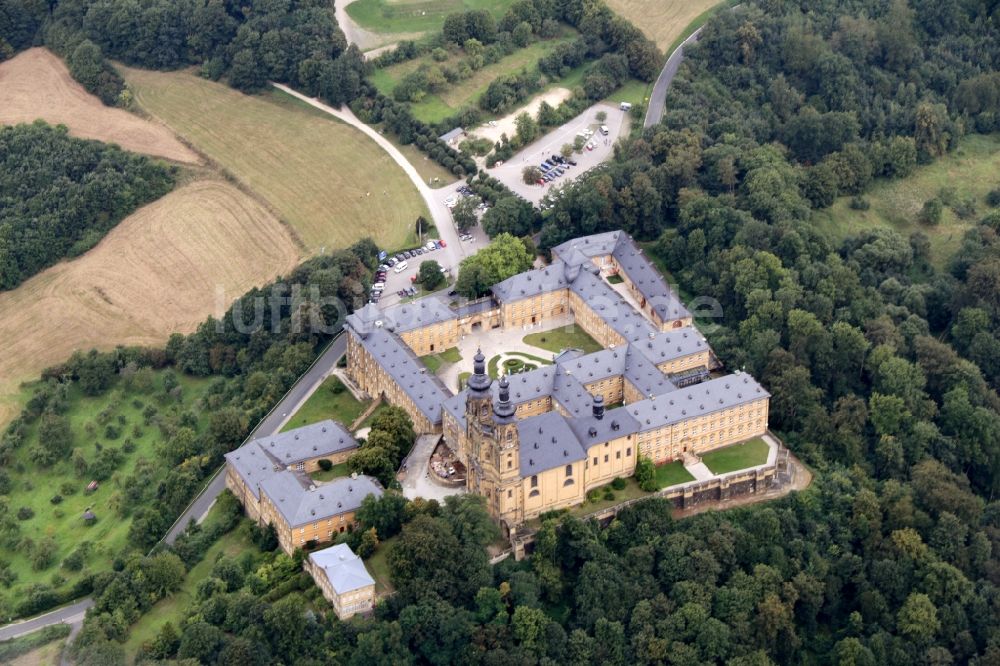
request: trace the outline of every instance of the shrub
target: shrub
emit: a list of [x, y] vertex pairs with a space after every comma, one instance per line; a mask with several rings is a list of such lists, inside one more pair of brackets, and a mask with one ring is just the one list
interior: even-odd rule
[[104, 435], [106, 439], [113, 440], [117, 439], [121, 434], [121, 429], [114, 425], [109, 423], [105, 428]]
[[121, 448], [124, 453], [131, 453], [135, 451], [136, 447], [135, 443], [130, 439], [126, 439], [123, 443]]
[[18, 510], [16, 515], [17, 519], [22, 521], [30, 519], [36, 514], [30, 507], [22, 506]]
[[77, 491], [76, 485], [71, 482], [64, 482], [60, 487], [60, 494], [64, 496], [69, 496], [74, 495]]
[[863, 211], [870, 209], [870, 204], [865, 198], [856, 195], [851, 198], [849, 203], [849, 207], [854, 210]]
[[587, 500], [591, 502], [595, 502], [599, 501], [602, 492], [598, 489], [593, 489], [587, 493]]
[[943, 210], [943, 204], [939, 198], [933, 198], [925, 202], [919, 216], [920, 221], [925, 224], [932, 225], [938, 225], [941, 221]]
[[995, 207], [1000, 206], [1000, 188], [997, 188], [990, 191], [986, 196], [986, 201], [989, 206]]
[[318, 464], [321, 470], [325, 471], [329, 471], [333, 468], [333, 463], [328, 459], [319, 459]]
[[63, 500], [62, 496], [58, 494], [57, 494], [50, 498], [50, 503], [54, 505], [60, 504]]
[[615, 490], [621, 490], [625, 489], [626, 485], [626, 479], [619, 477], [615, 477], [617, 478], [613, 479], [610, 485]]
[[605, 487], [603, 494], [603, 499], [611, 501], [615, 499], [615, 495], [610, 487]]

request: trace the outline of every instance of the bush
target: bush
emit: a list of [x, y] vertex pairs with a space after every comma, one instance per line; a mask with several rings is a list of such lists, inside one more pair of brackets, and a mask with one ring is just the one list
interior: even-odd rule
[[920, 222], [933, 226], [939, 224], [941, 221], [943, 210], [943, 202], [938, 198], [933, 198], [925, 202], [919, 216]]
[[593, 489], [587, 493], [587, 500], [592, 503], [599, 501], [602, 492], [598, 489]]
[[333, 468], [333, 463], [328, 459], [320, 459], [318, 462], [320, 469], [324, 471], [329, 471]]
[[626, 480], [620, 477], [616, 477], [610, 484], [613, 489], [619, 491], [625, 489], [626, 485]]
[[603, 498], [606, 500], [612, 501], [615, 499], [615, 495], [610, 487], [605, 487], [603, 494]]
[[113, 440], [117, 439], [121, 434], [121, 429], [114, 425], [109, 423], [105, 428], [104, 435], [106, 439]]
[[30, 519], [36, 514], [30, 507], [22, 506], [18, 510], [16, 515], [17, 519], [22, 521]]
[[995, 207], [1000, 206], [1000, 188], [997, 188], [990, 191], [986, 196], [986, 201], [989, 206]]
[[854, 210], [862, 211], [866, 211], [870, 208], [870, 204], [865, 198], [856, 195], [851, 198], [849, 203], [849, 207]]
[[63, 500], [62, 496], [58, 494], [57, 494], [50, 498], [50, 503], [54, 505], [60, 504]]

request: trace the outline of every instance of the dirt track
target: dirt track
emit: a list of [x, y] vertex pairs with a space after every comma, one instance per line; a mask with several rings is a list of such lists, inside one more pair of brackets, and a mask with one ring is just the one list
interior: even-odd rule
[[179, 141], [168, 128], [120, 109], [105, 106], [71, 78], [65, 64], [55, 55], [43, 48], [33, 48], [19, 54], [10, 60], [0, 63], [0, 123], [9, 125], [32, 121], [41, 118], [52, 124], [65, 124], [73, 136], [113, 143], [127, 150], [166, 158], [185, 163], [199, 163], [199, 157]]

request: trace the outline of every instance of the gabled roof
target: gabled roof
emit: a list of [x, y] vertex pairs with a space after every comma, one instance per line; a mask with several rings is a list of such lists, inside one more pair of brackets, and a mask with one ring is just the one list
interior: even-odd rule
[[268, 437], [253, 440], [278, 464], [285, 467], [307, 460], [330, 455], [357, 448], [358, 444], [351, 434], [340, 424], [332, 420], [328, 419]]
[[634, 434], [640, 431], [639, 422], [629, 414], [626, 407], [621, 407], [605, 412], [603, 418], [598, 419], [593, 414], [580, 418], [568, 419], [569, 424], [583, 449], [586, 450], [593, 446], [619, 438]]
[[452, 394], [434, 374], [428, 371], [426, 367], [403, 341], [396, 335], [383, 328], [375, 328], [366, 336], [357, 336], [360, 342], [378, 364], [407, 395], [421, 413], [432, 423], [441, 423], [441, 405]]
[[306, 481], [291, 471], [282, 471], [272, 475], [261, 482], [260, 487], [280, 513], [290, 527], [295, 527], [356, 510], [360, 507], [362, 500], [369, 495], [381, 496], [383, 492], [377, 481], [371, 477], [360, 475], [355, 478], [340, 478], [319, 486], [306, 485]]
[[688, 419], [706, 415], [732, 407], [753, 402], [771, 396], [751, 375], [738, 371], [737, 373], [713, 379], [657, 397], [629, 404], [625, 408], [639, 423], [641, 431], [647, 431]]
[[367, 570], [362, 560], [345, 544], [338, 544], [331, 547], [311, 553], [309, 558], [314, 567], [322, 569], [334, 591], [339, 595], [373, 585], [375, 581]]
[[226, 463], [233, 468], [248, 487], [255, 498], [259, 500], [259, 484], [264, 480], [275, 473], [275, 461], [260, 447], [259, 441], [254, 440], [235, 450], [225, 454]]
[[543, 293], [547, 293], [566, 288], [569, 283], [566, 274], [566, 265], [561, 262], [554, 262], [549, 266], [524, 272], [513, 276], [491, 287], [491, 291], [499, 301], [507, 303]]
[[586, 459], [586, 451], [581, 447], [568, 423], [566, 418], [557, 412], [547, 412], [517, 422], [517, 428], [520, 445], [520, 475], [525, 477], [537, 474], [549, 469]]

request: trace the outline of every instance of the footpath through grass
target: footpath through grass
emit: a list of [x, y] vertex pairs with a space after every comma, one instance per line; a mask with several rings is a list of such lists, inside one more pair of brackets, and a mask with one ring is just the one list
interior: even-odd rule
[[292, 227], [308, 252], [313, 253], [347, 246], [367, 235], [383, 246], [393, 247], [407, 244], [416, 216], [430, 217], [414, 185], [389, 155], [363, 133], [328, 116], [323, 116], [282, 94], [247, 96], [221, 83], [205, 80], [188, 71], [156, 72], [122, 67], [123, 74], [135, 92], [138, 104], [207, 156], [226, 173], [267, 202], [278, 215]]
[[586, 353], [591, 353], [603, 350], [602, 346], [581, 328], [575, 325], [571, 325], [566, 327], [554, 329], [548, 331], [526, 335], [523, 339], [523, 343], [555, 353], [558, 353], [567, 349], [579, 349]]
[[728, 446], [706, 454], [702, 456], [702, 462], [715, 474], [723, 474], [761, 465], [766, 463], [769, 449], [767, 443], [760, 438], [756, 438], [743, 443]]
[[370, 403], [358, 401], [336, 376], [330, 375], [309, 398], [293, 415], [282, 429], [282, 432], [328, 419], [332, 419], [339, 422], [348, 428], [364, 411]]

